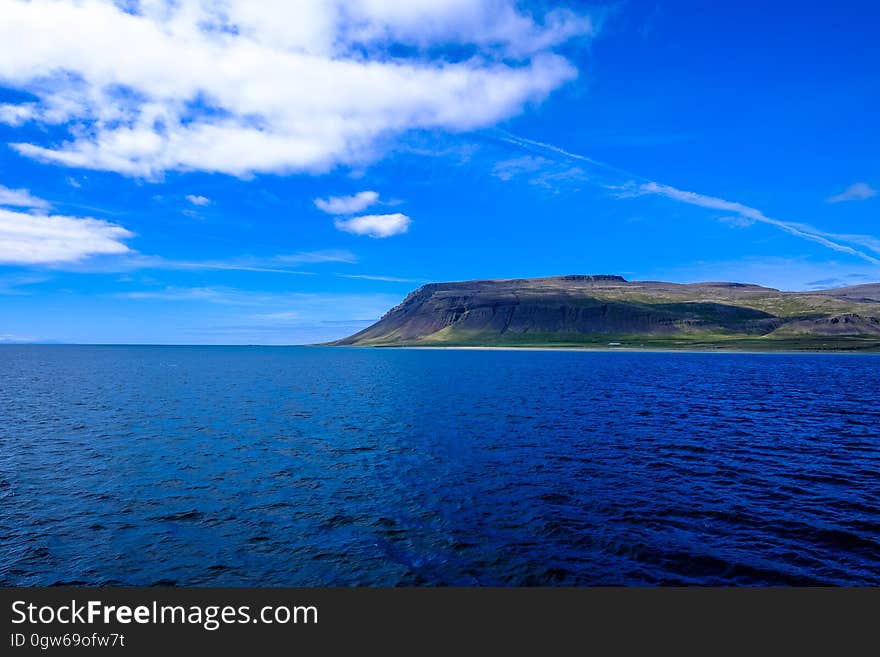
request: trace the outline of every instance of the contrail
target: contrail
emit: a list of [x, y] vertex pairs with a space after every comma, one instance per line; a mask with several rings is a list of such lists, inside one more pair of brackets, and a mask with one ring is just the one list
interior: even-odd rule
[[870, 235], [837, 235], [821, 231], [806, 224], [788, 222], [767, 217], [761, 211], [740, 203], [684, 190], [655, 182], [645, 177], [584, 155], [572, 152], [551, 144], [521, 137], [497, 128], [494, 132], [497, 139], [531, 152], [538, 151], [566, 159], [584, 162], [603, 170], [626, 177], [620, 184], [609, 187], [627, 190], [619, 196], [623, 198], [652, 194], [661, 196], [694, 206], [733, 212], [748, 220], [774, 226], [787, 233], [822, 245], [833, 250], [850, 254], [880, 267], [880, 259], [846, 244], [842, 244], [834, 240], [842, 240], [880, 254], [880, 240]]
[[497, 139], [520, 147], [530, 151], [538, 150], [555, 153], [569, 159], [586, 162], [599, 168], [623, 175], [632, 180], [649, 182], [649, 179], [617, 167], [580, 154], [574, 153], [561, 148], [554, 145], [521, 137], [500, 129], [496, 129]]

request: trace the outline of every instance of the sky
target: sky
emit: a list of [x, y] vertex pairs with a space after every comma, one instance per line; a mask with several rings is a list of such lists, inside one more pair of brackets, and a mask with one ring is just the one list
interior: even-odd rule
[[302, 344], [334, 339], [360, 330], [426, 282], [574, 274], [619, 274], [630, 280], [741, 281], [792, 291], [880, 282], [880, 38], [880, 8], [873, 2], [786, 2], [620, 1], [613, 4], [501, 0], [175, 0], [0, 0], [0, 342], [215, 344]]

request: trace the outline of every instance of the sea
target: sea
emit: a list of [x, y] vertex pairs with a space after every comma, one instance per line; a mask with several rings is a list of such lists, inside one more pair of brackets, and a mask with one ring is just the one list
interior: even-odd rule
[[880, 585], [880, 355], [668, 353], [289, 347], [55, 346], [0, 346], [0, 585], [385, 586], [653, 586]]

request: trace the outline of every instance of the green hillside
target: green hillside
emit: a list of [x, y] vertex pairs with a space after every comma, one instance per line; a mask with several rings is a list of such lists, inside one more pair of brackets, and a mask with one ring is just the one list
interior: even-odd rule
[[647, 281], [630, 282], [616, 276], [576, 276], [431, 284], [420, 287], [368, 329], [331, 344], [363, 346], [469, 346], [635, 348], [778, 351], [783, 350], [840, 351], [880, 351], [880, 284], [806, 292], [786, 292], [749, 284], [716, 282], [681, 284]]

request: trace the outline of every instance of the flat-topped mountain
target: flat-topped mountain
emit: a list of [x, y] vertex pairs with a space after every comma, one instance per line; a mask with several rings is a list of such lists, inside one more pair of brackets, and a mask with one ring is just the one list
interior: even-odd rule
[[490, 280], [428, 284], [418, 288], [369, 328], [330, 344], [373, 346], [596, 346], [738, 349], [880, 350], [880, 283], [808, 292], [785, 292], [756, 285], [725, 282], [682, 284], [648, 281], [628, 281], [616, 275], [569, 275], [528, 279]]

